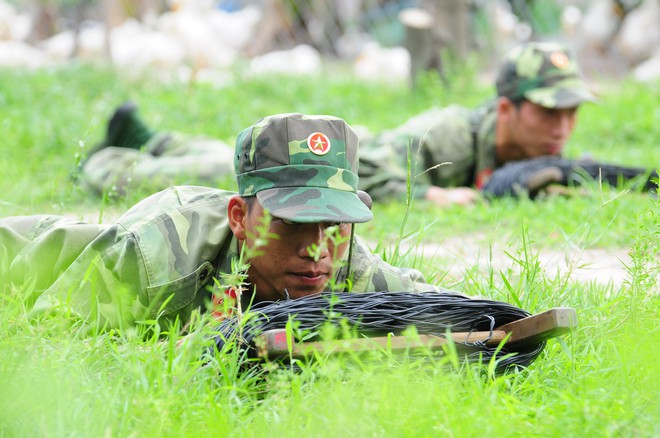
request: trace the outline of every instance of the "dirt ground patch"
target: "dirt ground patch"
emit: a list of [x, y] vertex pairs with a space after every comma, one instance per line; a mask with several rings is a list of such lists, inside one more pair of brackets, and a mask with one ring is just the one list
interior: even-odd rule
[[516, 260], [527, 258], [532, 261], [536, 259], [546, 276], [553, 278], [557, 275], [569, 275], [573, 281], [605, 285], [612, 284], [615, 290], [621, 287], [629, 274], [626, 267], [632, 263], [628, 248], [604, 249], [600, 248], [584, 249], [574, 247], [556, 248], [545, 248], [533, 244], [525, 257], [522, 242], [515, 243], [489, 240], [485, 236], [477, 234], [450, 238], [439, 244], [426, 244], [416, 249], [426, 257], [433, 257], [443, 263], [442, 269], [446, 269], [449, 278], [458, 281], [464, 277], [467, 272], [476, 268], [478, 272], [486, 274], [491, 266], [495, 272], [511, 269], [519, 272], [519, 265]]

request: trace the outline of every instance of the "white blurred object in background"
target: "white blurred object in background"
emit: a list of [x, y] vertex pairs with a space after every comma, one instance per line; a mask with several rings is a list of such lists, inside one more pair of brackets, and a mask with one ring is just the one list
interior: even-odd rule
[[633, 70], [632, 75], [637, 81], [644, 82], [660, 81], [660, 48], [656, 48], [656, 50], [654, 54], [646, 60], [637, 65]]
[[578, 35], [579, 31], [580, 24], [583, 18], [582, 12], [580, 8], [574, 5], [568, 5], [563, 8], [560, 18], [560, 21], [563, 35], [569, 39], [574, 39]]
[[660, 0], [644, 0], [638, 7], [630, 11], [625, 17], [617, 34], [614, 42], [619, 50], [632, 65], [637, 64], [650, 58], [653, 53], [660, 47]]
[[612, 0], [595, 0], [584, 13], [577, 36], [580, 44], [583, 46], [601, 51], [606, 50], [617, 30], [620, 20], [616, 13]]
[[289, 50], [272, 51], [263, 55], [257, 56], [250, 60], [249, 65], [249, 72], [258, 75], [273, 73], [291, 75], [309, 75], [321, 72], [322, 62], [320, 53], [314, 48], [308, 45], [301, 44]]
[[0, 41], [0, 66], [5, 67], [20, 68], [35, 69], [47, 66], [51, 64], [47, 56], [41, 50], [37, 49], [26, 43], [19, 41]]
[[529, 40], [532, 35], [532, 29], [530, 24], [520, 20], [513, 12], [509, 2], [501, 0], [490, 0], [485, 3], [484, 7], [488, 18], [490, 22], [492, 34], [490, 39], [498, 53], [503, 53], [511, 48]]
[[370, 42], [364, 46], [362, 53], [355, 59], [353, 68], [357, 77], [364, 79], [382, 81], [387, 83], [404, 82], [410, 82], [410, 68], [411, 64], [410, 53], [405, 48], [401, 47], [384, 48], [375, 42]]
[[150, 68], [156, 68], [161, 71], [165, 70], [171, 72], [186, 61], [186, 49], [181, 41], [175, 37], [163, 32], [154, 31], [133, 19], [128, 19], [121, 25], [113, 29], [111, 34], [110, 45], [112, 53], [112, 59], [115, 66], [131, 74], [139, 74]]
[[46, 55], [53, 61], [64, 62], [70, 60], [76, 51], [75, 56], [80, 59], [89, 60], [96, 60], [103, 59], [106, 46], [106, 28], [103, 23], [90, 21], [86, 21], [81, 25], [76, 48], [76, 36], [74, 30], [66, 30], [38, 43], [37, 47], [43, 50]]

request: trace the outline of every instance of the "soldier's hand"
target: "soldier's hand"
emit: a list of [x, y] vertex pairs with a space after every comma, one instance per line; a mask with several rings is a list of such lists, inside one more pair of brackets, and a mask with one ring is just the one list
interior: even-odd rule
[[589, 160], [572, 160], [555, 157], [540, 157], [508, 163], [494, 172], [482, 190], [484, 195], [491, 198], [510, 196], [518, 197], [527, 196], [533, 199], [542, 191], [546, 191], [554, 185], [567, 186], [579, 186], [586, 182], [596, 181], [614, 186], [623, 181], [635, 180], [644, 175], [647, 175], [646, 181], [641, 188], [647, 191], [653, 191], [658, 171], [650, 172], [643, 168], [629, 167], [597, 162]]
[[435, 186], [431, 186], [426, 193], [425, 199], [430, 201], [441, 207], [447, 207], [453, 205], [471, 205], [476, 203], [480, 199], [480, 195], [478, 191], [474, 189], [466, 187], [447, 188], [443, 188]]
[[567, 185], [567, 180], [565, 170], [565, 160], [553, 157], [542, 157], [539, 158], [510, 162], [495, 171], [482, 189], [486, 197], [496, 197], [512, 196], [516, 197], [527, 196], [534, 198], [540, 191], [553, 184]]

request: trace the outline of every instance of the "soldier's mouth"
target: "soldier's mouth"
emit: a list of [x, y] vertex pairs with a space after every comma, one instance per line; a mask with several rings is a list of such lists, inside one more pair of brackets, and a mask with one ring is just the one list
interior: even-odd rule
[[323, 271], [305, 271], [303, 272], [294, 272], [290, 274], [291, 279], [295, 282], [303, 286], [309, 287], [313, 287], [325, 285], [327, 281], [328, 277], [327, 273]]
[[561, 153], [562, 151], [562, 144], [560, 143], [553, 143], [545, 146], [545, 150], [546, 154], [551, 155], [557, 155]]

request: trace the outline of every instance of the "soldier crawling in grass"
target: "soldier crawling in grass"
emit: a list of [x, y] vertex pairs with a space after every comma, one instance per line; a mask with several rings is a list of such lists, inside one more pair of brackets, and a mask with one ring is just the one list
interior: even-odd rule
[[358, 190], [358, 139], [352, 128], [340, 118], [297, 114], [282, 114], [261, 119], [238, 135], [233, 160], [238, 186], [238, 193], [208, 187], [192, 186], [175, 186], [150, 196], [138, 203], [112, 224], [88, 224], [62, 216], [42, 215], [0, 218], [1, 275], [11, 286], [36, 292], [35, 314], [62, 310], [92, 321], [102, 327], [127, 327], [139, 321], [156, 319], [160, 322], [188, 321], [194, 308], [217, 312], [234, 297], [237, 289], [227, 278], [236, 274], [236, 264], [247, 254], [244, 288], [241, 295], [241, 304], [300, 297], [330, 290], [354, 292], [425, 291], [446, 292], [442, 288], [429, 284], [418, 270], [393, 267], [372, 253], [354, 233], [354, 224], [371, 221], [370, 198]]
[[[620, 179], [633, 179], [650, 173], [646, 169], [618, 166], [605, 163], [584, 163], [560, 158], [575, 127], [579, 106], [595, 100], [582, 79], [574, 56], [567, 46], [550, 42], [530, 42], [514, 48], [505, 56], [496, 80], [497, 97], [476, 108], [471, 109], [456, 105], [443, 108], [433, 108], [412, 118], [399, 127], [361, 140], [360, 187], [377, 200], [394, 196], [401, 199], [406, 196], [408, 175], [407, 156], [411, 157], [414, 193], [416, 197], [428, 200], [440, 206], [473, 204], [484, 195], [491, 197], [515, 195], [520, 191], [534, 195], [551, 184], [570, 185], [580, 182], [576, 175], [583, 172], [595, 178], [600, 176], [608, 183], [617, 184]], [[655, 187], [652, 178], [656, 173], [648, 177], [644, 190]]]
[[[474, 109], [456, 105], [443, 108], [432, 108], [394, 129], [373, 135], [367, 133], [361, 138], [360, 187], [376, 200], [406, 199], [408, 174], [407, 158], [410, 153], [412, 164], [412, 186], [417, 199], [425, 199], [441, 206], [475, 203], [484, 194], [495, 197], [513, 194], [518, 190], [533, 194], [553, 183], [568, 185], [580, 182], [574, 175], [582, 171], [613, 184], [649, 173], [646, 169], [625, 167], [593, 162], [584, 167], [582, 162], [559, 159], [575, 127], [579, 106], [595, 99], [582, 79], [574, 55], [565, 45], [548, 42], [531, 42], [512, 49], [505, 57], [496, 80], [497, 97]], [[202, 137], [190, 137], [180, 133], [154, 132], [138, 117], [135, 105], [125, 104], [116, 111], [109, 123], [107, 136], [84, 164], [81, 171], [81, 180], [101, 193], [112, 188], [121, 192], [130, 184], [151, 183], [166, 187], [176, 178], [190, 177], [202, 184], [217, 185], [218, 175], [231, 175], [231, 148], [221, 141]], [[644, 189], [654, 189], [653, 174], [646, 181]]]

